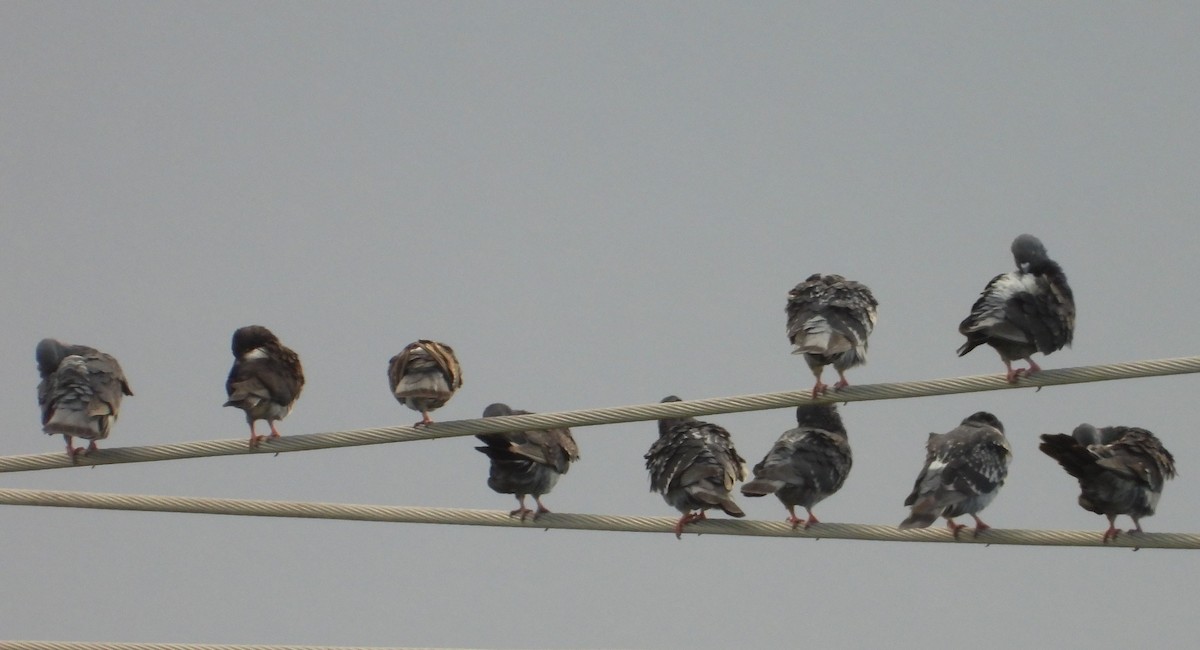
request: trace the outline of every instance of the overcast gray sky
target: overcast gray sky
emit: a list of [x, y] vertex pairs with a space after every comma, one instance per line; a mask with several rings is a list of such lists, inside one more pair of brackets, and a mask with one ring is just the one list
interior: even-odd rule
[[[1195, 354], [1200, 190], [1200, 8], [1194, 3], [1, 3], [0, 9], [0, 215], [4, 231], [0, 414], [6, 455], [62, 450], [38, 425], [34, 344], [45, 335], [98, 347], [119, 357], [134, 389], [107, 447], [246, 436], [242, 413], [221, 407], [231, 331], [250, 322], [268, 326], [301, 355], [309, 381], [284, 435], [414, 422], [387, 392], [386, 360], [414, 338], [440, 339], [458, 350], [466, 385], [436, 418], [476, 418], [490, 401], [545, 411], [810, 388], [813, 378], [785, 340], [784, 297], [807, 274], [836, 272], [870, 285], [881, 304], [869, 364], [849, 373], [856, 384], [1002, 372], [990, 348], [957, 359], [957, 326], [987, 280], [1013, 266], [1008, 245], [1022, 231], [1039, 235], [1070, 277], [1080, 307], [1074, 347], [1041, 360], [1049, 368]], [[0, 507], [0, 570], [7, 593], [0, 611], [0, 639], [527, 647], [920, 647], [961, 637], [974, 647], [1141, 647], [1195, 642], [1195, 552], [964, 546], [498, 529]], [[1168, 485], [1148, 531], [1195, 532], [1200, 515], [1195, 376], [847, 405], [842, 409], [856, 457], [848, 483], [816, 510], [826, 522], [899, 523], [930, 431], [946, 431], [974, 410], [992, 410], [1006, 425], [1015, 455], [1008, 484], [983, 516], [994, 527], [1104, 530], [1104, 519], [1078, 508], [1075, 482], [1036, 449], [1036, 435], [1088, 422], [1149, 427], [1175, 455], [1182, 476]], [[0, 475], [3, 487], [505, 509], [514, 501], [486, 488], [487, 461], [467, 438], [363, 448]], [[559, 512], [672, 515], [649, 487], [641, 457], [657, 434], [654, 422], [575, 430], [583, 458], [544, 501]], [[794, 420], [790, 410], [706, 417], [730, 429], [741, 454], [754, 463]], [[751, 518], [781, 520], [786, 511], [774, 499], [738, 500]]]

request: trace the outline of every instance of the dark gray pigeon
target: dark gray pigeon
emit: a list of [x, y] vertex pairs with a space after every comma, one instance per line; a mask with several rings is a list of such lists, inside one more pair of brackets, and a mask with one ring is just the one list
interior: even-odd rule
[[240, 408], [244, 411], [250, 428], [249, 448], [257, 448], [266, 436], [256, 435], [255, 424], [256, 420], [266, 420], [271, 431], [270, 438], [280, 437], [274, 421], [284, 419], [292, 410], [300, 394], [305, 382], [301, 363], [297, 354], [285, 345], [265, 326], [252, 325], [237, 329], [232, 336], [232, 350], [235, 360], [226, 381], [228, 400], [223, 406]]
[[813, 274], [790, 291], [786, 308], [788, 337], [794, 348], [792, 354], [802, 354], [816, 379], [812, 392], [814, 398], [827, 392], [828, 386], [820, 381], [825, 366], [832, 364], [838, 373], [839, 379], [834, 385], [835, 391], [848, 385], [844, 371], [855, 366], [865, 364], [869, 338], [876, 321], [877, 302], [866, 286], [838, 275]]
[[[852, 463], [852, 455], [844, 426], [835, 405], [803, 405], [797, 408], [796, 417], [798, 426], [783, 433], [763, 460], [753, 468], [754, 480], [742, 485], [741, 492], [748, 497], [758, 497], [774, 493], [789, 511], [788, 521], [795, 528], [801, 524], [807, 529], [812, 523], [820, 523], [812, 511], [813, 506], [839, 490], [848, 476]], [[795, 515], [795, 506], [803, 506], [809, 516], [807, 522]]]
[[[515, 495], [519, 503], [518, 509], [511, 511], [509, 516], [520, 516], [522, 522], [531, 512], [535, 521], [541, 514], [549, 512], [539, 498], [552, 490], [561, 475], [567, 473], [571, 463], [579, 459], [578, 447], [568, 428], [555, 428], [544, 430], [518, 431], [476, 435], [485, 445], [476, 449], [491, 458], [488, 486], [498, 493]], [[488, 405], [482, 417], [530, 414], [529, 411], [513, 410], [502, 402]], [[525, 495], [533, 495], [537, 506], [536, 512], [525, 506]]]
[[422, 414], [422, 419], [415, 426], [432, 424], [429, 412], [445, 405], [463, 383], [462, 370], [452, 348], [445, 344], [430, 340], [419, 340], [406, 346], [402, 352], [390, 358], [388, 372], [389, 382], [394, 397], [405, 406]]
[[[732, 501], [730, 494], [735, 482], [746, 478], [745, 461], [736, 452], [729, 433], [723, 427], [686, 417], [659, 420], [659, 437], [644, 457], [650, 477], [651, 490], [662, 494], [666, 502], [684, 514], [673, 527], [677, 538], [681, 538], [684, 524], [706, 519], [705, 510], [716, 507], [733, 517], [745, 517], [744, 512]], [[682, 401], [676, 396], [667, 396], [662, 402]]]
[[[1075, 302], [1065, 274], [1059, 264], [1049, 258], [1042, 242], [1032, 235], [1022, 234], [1014, 240], [1011, 247], [1017, 270], [996, 276], [989, 282], [973, 306], [970, 314], [959, 326], [959, 332], [968, 338], [956, 352], [962, 357], [980, 345], [987, 344], [997, 351], [1006, 367], [1006, 379], [1013, 384], [1020, 376], [1036, 373], [1041, 369], [1030, 357], [1037, 351], [1047, 355], [1071, 344], [1075, 322]], [[1014, 369], [1011, 362], [1022, 359], [1028, 362], [1028, 369]]]
[[[97, 449], [96, 442], [107, 438], [119, 415], [121, 400], [124, 395], [134, 395], [116, 358], [88, 346], [67, 344], [47, 337], [37, 344], [35, 355], [41, 380], [38, 387], [38, 399], [42, 414], [43, 432], [52, 435], [61, 434], [65, 438], [68, 455], [73, 459], [80, 453], [87, 455]], [[88, 448], [75, 448], [72, 443], [74, 437], [90, 440]]]
[[945, 434], [930, 433], [925, 464], [916, 480], [913, 490], [903, 504], [912, 508], [911, 515], [900, 524], [900, 528], [929, 527], [939, 516], [945, 517], [956, 538], [965, 525], [955, 523], [953, 518], [966, 514], [972, 516], [976, 523], [975, 536], [990, 527], [976, 515], [994, 499], [1006, 478], [1012, 453], [1001, 423], [992, 413], [980, 411], [964, 419], [959, 426]]
[[1107, 517], [1109, 525], [1103, 536], [1103, 542], [1115, 539], [1120, 531], [1115, 526], [1116, 516], [1123, 514], [1131, 516], [1137, 533], [1142, 532], [1140, 519], [1154, 514], [1165, 480], [1176, 476], [1173, 457], [1154, 434], [1142, 428], [1119, 426], [1098, 428], [1085, 423], [1078, 426], [1072, 434], [1042, 434], [1039, 449], [1054, 459], [1072, 476], [1079, 480], [1081, 491], [1078, 502], [1084, 509]]

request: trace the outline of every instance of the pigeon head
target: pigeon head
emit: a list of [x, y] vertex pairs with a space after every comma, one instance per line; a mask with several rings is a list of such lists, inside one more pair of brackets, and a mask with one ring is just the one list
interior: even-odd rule
[[[659, 433], [660, 437], [664, 436], [673, 426], [682, 422], [690, 421], [693, 418], [687, 417], [680, 418], [666, 418], [658, 420], [659, 426]], [[678, 396], [671, 395], [660, 400], [660, 403], [678, 402], [682, 401]]]
[[969, 416], [962, 421], [962, 425], [972, 424], [989, 426], [994, 428], [1004, 434], [1004, 427], [998, 418], [989, 412], [983, 411], [979, 411]]
[[1022, 234], [1013, 241], [1011, 249], [1017, 267], [1024, 271], [1028, 271], [1030, 266], [1040, 261], [1048, 259], [1048, 254], [1043, 244], [1037, 237], [1027, 234]]
[[266, 327], [255, 325], [251, 325], [240, 328], [234, 332], [232, 339], [232, 352], [235, 357], [239, 357], [255, 349], [269, 345], [279, 345], [279, 339]]
[[845, 434], [846, 432], [836, 406], [832, 404], [820, 404], [818, 405], [802, 405], [797, 407], [796, 414], [797, 423], [801, 427], [818, 429]]
[[513, 410], [508, 405], [501, 403], [493, 403], [486, 407], [482, 417], [492, 417], [513, 415]]
[[1100, 434], [1096, 427], [1087, 423], [1082, 423], [1075, 428], [1072, 433], [1072, 437], [1079, 443], [1085, 447], [1100, 442]]
[[38, 366], [38, 370], [42, 378], [45, 378], [56, 371], [65, 354], [65, 347], [60, 341], [51, 338], [47, 338], [40, 341], [37, 346], [35, 356]]

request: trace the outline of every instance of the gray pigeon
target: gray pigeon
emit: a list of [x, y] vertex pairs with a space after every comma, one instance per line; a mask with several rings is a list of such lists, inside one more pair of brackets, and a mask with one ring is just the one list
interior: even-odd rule
[[876, 321], [877, 302], [866, 286], [838, 275], [813, 274], [790, 291], [786, 308], [788, 337], [794, 348], [792, 354], [802, 354], [816, 379], [812, 392], [814, 398], [827, 392], [828, 386], [820, 381], [825, 365], [833, 364], [840, 378], [834, 385], [835, 391], [848, 385], [844, 372], [851, 367], [865, 364], [869, 338]]
[[[491, 458], [488, 486], [500, 494], [515, 494], [520, 507], [510, 512], [510, 516], [520, 516], [522, 521], [532, 512], [534, 521], [543, 513], [550, 512], [539, 499], [552, 490], [561, 475], [567, 473], [571, 463], [579, 459], [578, 447], [568, 428], [556, 428], [544, 430], [517, 431], [476, 435], [485, 445], [476, 449]], [[529, 411], [513, 410], [502, 402], [488, 405], [482, 417], [530, 414]], [[525, 495], [533, 495], [538, 509], [534, 512], [525, 506]]]
[[964, 419], [959, 426], [945, 434], [930, 433], [925, 464], [915, 482], [913, 490], [903, 504], [912, 508], [911, 515], [900, 524], [900, 528], [928, 527], [940, 516], [945, 517], [956, 538], [965, 525], [955, 523], [953, 517], [970, 514], [976, 522], [975, 536], [990, 527], [976, 515], [994, 499], [1006, 478], [1012, 453], [1001, 423], [992, 413], [980, 411]]
[[409, 408], [422, 413], [422, 419], [415, 426], [432, 424], [429, 412], [445, 405], [463, 383], [462, 370], [452, 348], [446, 344], [422, 339], [407, 345], [404, 350], [390, 359], [388, 373], [391, 390], [396, 399]]
[[[37, 344], [35, 355], [41, 380], [38, 387], [38, 400], [42, 414], [43, 431], [50, 435], [64, 434], [68, 455], [74, 460], [79, 453], [87, 455], [97, 449], [96, 441], [106, 439], [119, 415], [120, 406], [123, 395], [134, 395], [116, 358], [87, 346], [66, 344], [48, 337]], [[72, 443], [74, 436], [91, 441], [87, 448], [75, 448]]]
[[1136, 532], [1142, 532], [1140, 518], [1153, 515], [1162, 492], [1164, 480], [1176, 476], [1173, 457], [1154, 434], [1142, 428], [1118, 426], [1098, 428], [1086, 423], [1078, 426], [1072, 434], [1042, 434], [1039, 449], [1054, 459], [1072, 476], [1079, 480], [1081, 491], [1078, 502], [1083, 509], [1107, 516], [1110, 525], [1103, 535], [1103, 542], [1116, 538], [1120, 531], [1114, 525], [1117, 516], [1123, 514], [1132, 517]]
[[285, 345], [265, 326], [252, 325], [237, 329], [232, 336], [232, 352], [235, 359], [226, 382], [228, 400], [223, 406], [243, 409], [250, 428], [249, 448], [256, 448], [266, 436], [256, 435], [255, 424], [256, 420], [266, 420], [271, 431], [270, 438], [280, 437], [274, 421], [284, 419], [292, 410], [306, 381], [298, 355]]
[[[852, 464], [852, 455], [843, 423], [835, 405], [803, 405], [797, 408], [796, 417], [798, 426], [783, 433], [763, 460], [753, 468], [754, 480], [742, 485], [741, 492], [748, 497], [758, 497], [774, 493], [789, 511], [788, 521], [794, 529], [802, 523], [806, 529], [813, 523], [820, 523], [811, 510], [814, 505], [838, 491], [846, 480]], [[795, 506], [803, 506], [808, 514], [807, 522], [795, 515]]]
[[[659, 437], [644, 457], [650, 477], [651, 489], [663, 495], [665, 501], [683, 514], [674, 527], [677, 538], [681, 538], [684, 524], [706, 519], [705, 510], [718, 507], [732, 517], [744, 517], [745, 513], [731, 500], [730, 494], [735, 482], [744, 480], [746, 475], [745, 462], [736, 452], [729, 433], [719, 426], [686, 417], [659, 420]], [[682, 401], [676, 396], [667, 396], [662, 402]]]
[[[1042, 242], [1032, 235], [1022, 234], [1014, 240], [1011, 247], [1017, 270], [996, 276], [989, 282], [973, 306], [970, 314], [959, 326], [959, 332], [968, 338], [956, 352], [962, 357], [980, 345], [987, 344], [997, 351], [1006, 367], [1006, 379], [1013, 384], [1020, 376], [1037, 373], [1041, 369], [1030, 357], [1037, 351], [1047, 355], [1071, 344], [1075, 322], [1075, 302], [1065, 274], [1059, 264], [1049, 258]], [[1028, 369], [1014, 369], [1011, 362], [1022, 359], [1028, 362]]]

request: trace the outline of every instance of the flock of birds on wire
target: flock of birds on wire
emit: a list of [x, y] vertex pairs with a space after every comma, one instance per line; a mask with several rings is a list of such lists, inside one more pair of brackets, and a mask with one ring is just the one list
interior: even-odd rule
[[[1009, 383], [1041, 370], [1031, 357], [1036, 351], [1047, 355], [1072, 343], [1076, 306], [1064, 273], [1035, 236], [1017, 236], [1011, 247], [1017, 269], [991, 279], [958, 329], [967, 339], [958, 350], [959, 357], [986, 343], [1000, 353]], [[1116, 516], [1129, 515], [1140, 534], [1140, 518], [1153, 515], [1165, 480], [1175, 475], [1174, 459], [1153, 433], [1138, 427], [1081, 425], [1070, 434], [1044, 434], [1039, 448], [1080, 482], [1079, 505], [1109, 519], [1103, 542], [1117, 537]], [[949, 432], [928, 435], [926, 459], [904, 504], [912, 509], [900, 528], [927, 527], [942, 516], [957, 538], [964, 526], [953, 519], [969, 514], [975, 521], [975, 536], [989, 527], [977, 515], [994, 499], [1005, 480], [1012, 452], [999, 419], [983, 410], [969, 416]], [[745, 515], [731, 497], [735, 483], [747, 479], [746, 464], [723, 427], [688, 417], [658, 420], [659, 436], [644, 457], [652, 489], [683, 514], [673, 528], [679, 538], [686, 524], [705, 519], [707, 509], [718, 508], [734, 518]], [[787, 509], [792, 528], [820, 523], [811, 509], [841, 488], [853, 465], [846, 429], [834, 405], [821, 403], [797, 407], [797, 427], [783, 433], [740, 489], [744, 497], [775, 495]], [[43, 339], [35, 350], [41, 380], [38, 390], [44, 433], [64, 435], [70, 458], [96, 451], [96, 441], [107, 438], [118, 415], [122, 396], [133, 394], [116, 358], [90, 347]], [[812, 275], [788, 293], [787, 337], [815, 375], [814, 399], [830, 390], [821, 380], [824, 367], [831, 364], [838, 374], [835, 391], [847, 386], [846, 370], [864, 363], [878, 303], [867, 286], [836, 275]], [[228, 406], [243, 410], [250, 429], [249, 447], [256, 448], [268, 437], [256, 433], [255, 422], [265, 419], [272, 439], [280, 436], [275, 423], [289, 415], [305, 384], [300, 358], [265, 327], [253, 325], [235, 330], [232, 339], [233, 364], [226, 383]], [[569, 428], [478, 434], [490, 463], [488, 486], [499, 493], [516, 495], [519, 506], [509, 514], [525, 519], [549, 512], [541, 501], [580, 454]], [[423, 416], [416, 426], [431, 424], [429, 412], [443, 406], [463, 383], [462, 370], [451, 346], [434, 341], [418, 339], [389, 360], [388, 379], [394, 398]], [[486, 407], [483, 417], [526, 414], [499, 403]], [[91, 441], [87, 449], [73, 447], [73, 437]], [[526, 496], [533, 496], [537, 510], [526, 507]], [[795, 514], [797, 506], [805, 509], [806, 519]], [[1028, 367], [1013, 369], [1018, 359]]]

